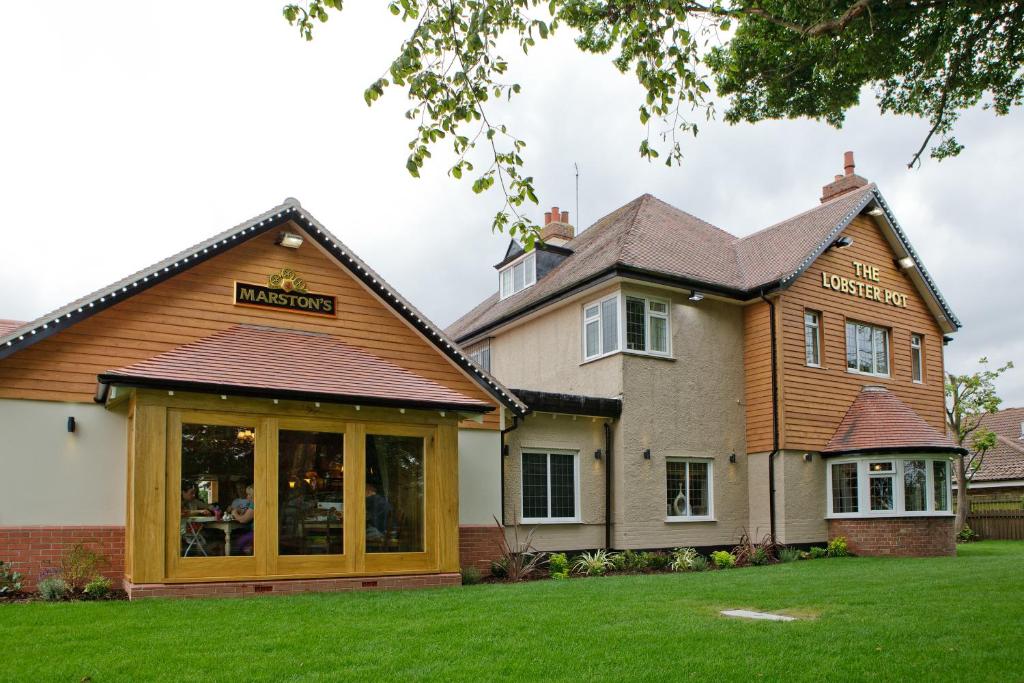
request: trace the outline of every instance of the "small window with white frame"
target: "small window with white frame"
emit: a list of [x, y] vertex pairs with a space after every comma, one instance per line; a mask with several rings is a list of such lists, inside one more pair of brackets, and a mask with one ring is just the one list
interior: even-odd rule
[[882, 377], [890, 377], [889, 346], [889, 330], [885, 328], [863, 323], [847, 321], [846, 326], [846, 337], [847, 367], [849, 372]]
[[712, 461], [707, 459], [675, 458], [667, 458], [666, 463], [666, 521], [713, 521], [713, 492]]
[[821, 315], [818, 311], [810, 310], [805, 310], [804, 317], [805, 357], [807, 367], [821, 367]]
[[618, 295], [612, 295], [601, 300], [587, 304], [583, 308], [583, 349], [584, 359], [588, 360], [612, 353], [619, 350], [618, 301]]
[[911, 334], [911, 358], [912, 380], [916, 383], [923, 383], [923, 337], [919, 334]]
[[523, 523], [562, 523], [579, 521], [579, 476], [577, 452], [540, 449], [523, 449], [521, 456], [521, 498]]
[[830, 517], [913, 516], [951, 514], [950, 460], [923, 455], [902, 457], [890, 460], [873, 457], [863, 457], [830, 463], [827, 476], [828, 513]]
[[626, 350], [667, 356], [670, 352], [670, 334], [669, 303], [665, 300], [631, 296], [625, 298], [626, 341]]
[[499, 271], [499, 293], [500, 299], [504, 299], [529, 287], [536, 283], [536, 252], [532, 251]]
[[485, 346], [468, 354], [470, 359], [475, 362], [486, 371], [490, 373], [490, 350], [489, 346]]

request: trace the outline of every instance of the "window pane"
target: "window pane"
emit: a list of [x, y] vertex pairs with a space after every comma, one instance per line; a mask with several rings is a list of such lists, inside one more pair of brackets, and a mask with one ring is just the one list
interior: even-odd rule
[[860, 325], [857, 326], [858, 368], [860, 372], [869, 373], [873, 371], [872, 359], [874, 350], [872, 329], [868, 326]]
[[525, 264], [522, 261], [513, 267], [513, 291], [518, 292], [524, 288], [525, 272]]
[[486, 371], [490, 372], [491, 367], [490, 362], [490, 350], [491, 349], [487, 348], [480, 351], [480, 364]]
[[651, 317], [650, 322], [651, 328], [650, 332], [651, 336], [651, 351], [662, 353], [668, 353], [667, 342], [667, 319], [658, 317]]
[[888, 374], [889, 370], [888, 355], [889, 348], [888, 341], [888, 330], [873, 328], [875, 360], [874, 367], [877, 374]]
[[599, 305], [595, 305], [589, 307], [585, 309], [585, 319], [595, 318], [599, 315], [600, 309]]
[[834, 513], [857, 513], [859, 508], [858, 495], [858, 476], [856, 463], [843, 463], [832, 465], [832, 509]]
[[812, 365], [819, 365], [819, 345], [818, 318], [816, 313], [807, 312], [805, 315], [805, 356], [807, 364]]
[[653, 301], [649, 301], [648, 306], [650, 313], [655, 314], [667, 314], [667, 304], [663, 302]]
[[912, 366], [912, 379], [916, 382], [921, 382], [923, 375], [922, 360], [921, 337], [913, 334], [911, 347]]
[[702, 462], [690, 462], [688, 467], [689, 473], [689, 492], [690, 514], [694, 516], [705, 516], [709, 514], [709, 485], [708, 476], [709, 464]]
[[344, 475], [343, 433], [296, 431], [281, 429], [279, 433], [278, 478], [278, 552], [282, 555], [343, 554]]
[[501, 272], [500, 286], [501, 292], [500, 296], [505, 297], [512, 293], [511, 289], [512, 279], [512, 269], [507, 269]]
[[536, 259], [535, 254], [532, 254], [526, 258], [525, 263], [526, 272], [525, 277], [525, 284], [528, 286], [536, 282]]
[[366, 439], [366, 533], [366, 553], [391, 552], [424, 552], [424, 438], [415, 436], [375, 435], [367, 434]]
[[857, 338], [856, 325], [847, 322], [846, 327], [846, 339], [847, 365], [848, 369], [856, 370], [858, 368], [857, 355]]
[[894, 478], [891, 476], [880, 476], [878, 477], [870, 477], [870, 509], [874, 511], [894, 510], [893, 484]]
[[904, 461], [904, 510], [909, 511], [925, 511], [927, 507], [927, 476], [926, 461]]
[[940, 511], [949, 511], [949, 484], [947, 476], [947, 463], [944, 461], [933, 461], [933, 494], [935, 510]]
[[173, 523], [179, 525], [182, 557], [253, 555], [253, 529], [255, 514], [253, 487], [255, 428], [251, 426], [224, 426], [197, 424], [183, 424], [181, 458], [181, 518]]
[[594, 320], [587, 323], [585, 327], [586, 347], [586, 357], [591, 357], [599, 354], [599, 344], [600, 324], [598, 320]]
[[667, 516], [685, 516], [687, 512], [686, 477], [686, 462], [678, 461], [666, 461], [667, 481]]
[[617, 317], [618, 307], [618, 300], [613, 298], [602, 302], [602, 324], [603, 352], [606, 353], [618, 350], [618, 321]]
[[572, 518], [576, 516], [575, 505], [575, 456], [570, 454], [550, 454], [551, 496], [551, 511], [550, 516], [554, 518]]
[[547, 458], [546, 454], [530, 453], [522, 453], [522, 478], [523, 518], [546, 518], [548, 514], [547, 487]]
[[645, 304], [644, 299], [626, 298], [626, 325], [627, 349], [643, 351], [646, 350], [645, 336]]

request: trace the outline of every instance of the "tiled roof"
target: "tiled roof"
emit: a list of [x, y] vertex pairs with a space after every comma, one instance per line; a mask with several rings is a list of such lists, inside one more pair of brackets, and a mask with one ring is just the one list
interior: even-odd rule
[[0, 319], [0, 336], [2, 336], [13, 332], [26, 324], [24, 321], [20, 321], [4, 319]]
[[496, 292], [452, 324], [446, 331], [450, 337], [462, 341], [575, 290], [618, 274], [659, 276], [678, 284], [747, 300], [763, 290], [783, 286], [805, 270], [832, 242], [857, 214], [873, 203], [881, 207], [897, 235], [917, 262], [922, 279], [953, 325], [958, 323], [913, 251], [874, 184], [870, 184], [834, 198], [789, 219], [740, 239], [646, 193], [610, 214], [564, 245], [575, 252], [532, 286], [501, 301]]
[[1024, 421], [1024, 408], [1009, 408], [983, 417], [981, 424], [996, 434], [997, 444], [984, 455], [981, 466], [970, 480], [975, 482], [1024, 479], [1024, 442], [1021, 425]]
[[369, 405], [407, 405], [411, 407], [432, 407], [482, 412], [492, 410], [493, 406], [462, 394], [327, 335], [248, 325], [239, 325], [100, 376], [101, 383], [191, 389], [214, 393], [227, 392], [286, 398], [290, 397], [363, 403]]
[[835, 455], [859, 452], [926, 451], [955, 452], [960, 450], [949, 436], [935, 429], [895, 395], [881, 386], [865, 386], [849, 408], [840, 424], [823, 450], [822, 455]]

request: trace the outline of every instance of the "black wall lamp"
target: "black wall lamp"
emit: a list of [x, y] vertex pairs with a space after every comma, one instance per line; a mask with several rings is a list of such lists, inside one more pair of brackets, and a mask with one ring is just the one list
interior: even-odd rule
[[643, 451], [643, 455], [644, 459], [649, 460], [651, 459], [651, 450], [648, 448]]
[[734, 452], [730, 454], [729, 458], [729, 462], [732, 463], [736, 463], [737, 459], [736, 453]]
[[812, 453], [805, 453], [803, 457], [804, 461], [810, 463], [808, 462], [812, 462], [813, 458], [813, 457]]
[[502, 447], [502, 453], [503, 457], [508, 457], [510, 452], [510, 449], [508, 444], [504, 444]]
[[598, 449], [594, 451], [594, 459], [597, 460], [601, 460], [602, 458], [602, 450]]
[[67, 433], [75, 433], [77, 425], [75, 417], [71, 416], [67, 418]]

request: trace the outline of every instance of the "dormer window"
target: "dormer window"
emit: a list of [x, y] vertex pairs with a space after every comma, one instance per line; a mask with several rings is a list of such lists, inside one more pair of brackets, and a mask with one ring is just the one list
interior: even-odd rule
[[504, 299], [536, 283], [536, 251], [531, 252], [499, 271], [499, 285], [500, 299]]

